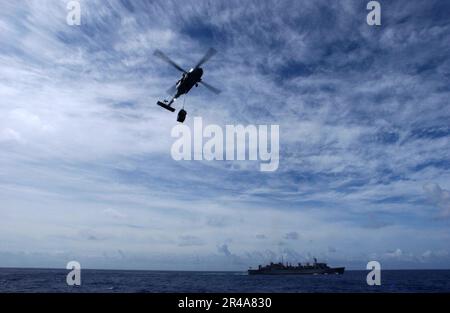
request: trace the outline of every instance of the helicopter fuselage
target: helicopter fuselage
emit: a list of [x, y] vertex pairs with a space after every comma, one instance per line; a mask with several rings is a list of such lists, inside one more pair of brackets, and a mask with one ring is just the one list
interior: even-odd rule
[[177, 91], [175, 98], [177, 98], [182, 95], [188, 93], [192, 88], [194, 86], [198, 85], [199, 82], [201, 82], [201, 78], [203, 74], [203, 72], [202, 68], [194, 68], [196, 69], [192, 69], [188, 72], [184, 73], [183, 74], [182, 78], [178, 81], [176, 85]]

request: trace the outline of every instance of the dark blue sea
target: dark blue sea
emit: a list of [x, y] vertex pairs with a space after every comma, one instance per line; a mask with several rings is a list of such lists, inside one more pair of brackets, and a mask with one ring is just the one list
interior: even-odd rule
[[368, 286], [366, 282], [367, 271], [346, 271], [343, 275], [313, 276], [249, 276], [244, 272], [183, 272], [161, 271], [122, 271], [100, 270], [82, 270], [81, 275], [81, 287], [71, 287], [66, 284], [66, 276], [69, 271], [54, 269], [0, 269], [0, 293], [70, 292], [93, 293], [137, 293], [182, 292], [198, 293], [217, 292], [255, 292], [274, 293], [349, 292], [450, 292], [450, 270], [384, 270], [381, 274], [381, 286]]

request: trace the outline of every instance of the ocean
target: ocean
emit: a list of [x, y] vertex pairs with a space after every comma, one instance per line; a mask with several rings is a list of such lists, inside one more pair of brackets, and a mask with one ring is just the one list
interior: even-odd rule
[[0, 293], [129, 293], [162, 293], [169, 292], [206, 293], [211, 292], [240, 293], [252, 292], [275, 293], [310, 293], [322, 292], [326, 293], [359, 292], [424, 292], [428, 293], [439, 292], [450, 293], [450, 270], [384, 270], [381, 274], [381, 286], [368, 286], [366, 282], [367, 271], [347, 271], [342, 275], [284, 276], [249, 276], [244, 272], [191, 272], [157, 271], [87, 270], [81, 270], [81, 286], [75, 287], [66, 285], [66, 276], [69, 271], [60, 269], [26, 269], [0, 268]]

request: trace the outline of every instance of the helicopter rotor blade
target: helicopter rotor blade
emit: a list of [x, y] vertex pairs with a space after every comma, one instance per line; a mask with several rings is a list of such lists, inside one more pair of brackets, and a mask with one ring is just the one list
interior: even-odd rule
[[222, 91], [214, 87], [209, 84], [202, 81], [200, 83], [204, 86], [209, 90], [214, 93], [218, 95], [218, 94], [222, 93], [220, 92]]
[[201, 66], [206, 62], [213, 56], [218, 52], [213, 48], [210, 48], [200, 61], [197, 64], [194, 68], [197, 68]]
[[180, 71], [184, 73], [186, 73], [186, 71], [180, 66], [172, 60], [165, 54], [161, 51], [159, 50], [155, 50], [154, 55], [155, 56], [159, 57], [161, 59], [174, 67]]

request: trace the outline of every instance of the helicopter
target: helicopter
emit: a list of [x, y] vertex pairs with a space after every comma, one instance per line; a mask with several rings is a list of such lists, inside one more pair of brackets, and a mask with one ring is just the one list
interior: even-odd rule
[[[173, 97], [169, 100], [158, 101], [156, 104], [174, 113], [175, 109], [171, 106], [173, 102], [182, 95], [188, 93], [194, 86], [197, 87], [201, 84], [207, 88], [207, 89], [216, 94], [221, 94], [220, 90], [208, 84], [202, 80], [203, 72], [201, 66], [207, 62], [210, 58], [214, 56], [217, 52], [214, 48], [210, 48], [195, 66], [188, 71], [185, 70], [160, 50], [155, 50], [154, 55], [172, 66], [183, 73], [181, 78], [170, 88], [166, 91]], [[187, 114], [183, 107], [178, 114], [177, 121], [183, 123]]]

